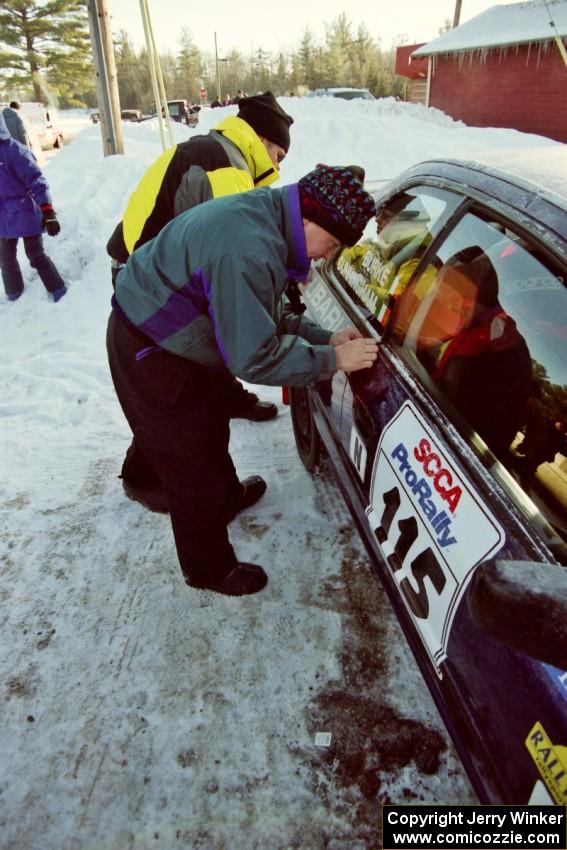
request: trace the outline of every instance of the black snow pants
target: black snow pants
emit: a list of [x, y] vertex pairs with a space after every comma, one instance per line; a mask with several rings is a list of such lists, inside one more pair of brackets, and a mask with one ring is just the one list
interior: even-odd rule
[[136, 441], [160, 479], [169, 501], [171, 522], [181, 569], [185, 576], [195, 581], [215, 581], [227, 575], [238, 562], [229, 540], [225, 518], [233, 513], [242, 491], [229, 451], [229, 409], [230, 393], [226, 372], [216, 372], [162, 350], [152, 351], [136, 360], [136, 355], [151, 345], [151, 341], [116, 315], [113, 310], [108, 323], [107, 346], [110, 368], [117, 396]]

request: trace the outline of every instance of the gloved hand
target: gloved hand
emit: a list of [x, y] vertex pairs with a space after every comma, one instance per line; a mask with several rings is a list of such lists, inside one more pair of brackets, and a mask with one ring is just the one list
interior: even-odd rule
[[42, 223], [49, 236], [55, 236], [59, 233], [61, 228], [54, 211], [51, 205], [46, 204], [41, 207], [42, 217]]

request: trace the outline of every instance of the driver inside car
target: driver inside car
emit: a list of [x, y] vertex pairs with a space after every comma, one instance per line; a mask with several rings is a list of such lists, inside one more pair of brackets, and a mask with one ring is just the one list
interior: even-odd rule
[[503, 309], [498, 299], [498, 276], [493, 263], [480, 248], [472, 247], [460, 252], [448, 260], [438, 272], [435, 284], [424, 300], [424, 306], [429, 304], [427, 314], [419, 328], [416, 353], [441, 389], [497, 455], [507, 452], [516, 435], [525, 423], [527, 404], [532, 388], [532, 365], [529, 350], [513, 319]]

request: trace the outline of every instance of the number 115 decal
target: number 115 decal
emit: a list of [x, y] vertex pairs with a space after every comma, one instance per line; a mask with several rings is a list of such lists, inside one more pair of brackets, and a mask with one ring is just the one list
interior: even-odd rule
[[481, 502], [455, 461], [445, 450], [439, 449], [436, 439], [414, 407], [407, 401], [384, 429], [375, 456], [370, 485], [370, 502], [366, 515], [398, 586], [400, 593], [439, 675], [440, 666], [446, 657], [450, 630], [459, 602], [476, 567], [499, 550], [505, 539], [504, 531], [495, 518]]

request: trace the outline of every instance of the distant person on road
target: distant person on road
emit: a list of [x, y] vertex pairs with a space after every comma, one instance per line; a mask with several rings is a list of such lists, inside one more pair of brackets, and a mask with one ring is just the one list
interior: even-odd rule
[[52, 206], [47, 182], [31, 151], [12, 138], [5, 124], [4, 117], [0, 113], [0, 267], [6, 295], [9, 301], [16, 301], [24, 292], [24, 281], [17, 258], [17, 244], [19, 238], [23, 238], [25, 251], [31, 265], [37, 272], [54, 301], [58, 301], [67, 291], [65, 284], [54, 264], [44, 251], [42, 237], [43, 229], [51, 236], [57, 235], [61, 229]]
[[[284, 111], [269, 91], [259, 96], [242, 99], [237, 115], [227, 117], [206, 135], [195, 136], [167, 150], [147, 170], [130, 198], [123, 218], [108, 242], [107, 249], [113, 260], [113, 281], [133, 250], [154, 237], [177, 215], [207, 200], [270, 185], [278, 179], [280, 165], [290, 146], [290, 127], [294, 119]], [[167, 512], [168, 506], [160, 481], [134, 439], [127, 453], [122, 470], [122, 482], [126, 494], [152, 511]], [[277, 415], [277, 405], [260, 401], [256, 395], [246, 390], [238, 380], [231, 378], [231, 416], [256, 421], [269, 420]]]
[[377, 357], [377, 344], [351, 327], [333, 333], [289, 311], [283, 295], [290, 268], [298, 280], [306, 280], [312, 258], [332, 259], [342, 244], [353, 245], [361, 236], [368, 220], [376, 213], [374, 203], [349, 168], [320, 165], [294, 185], [234, 195], [203, 204], [177, 217], [154, 239], [134, 251], [118, 278], [107, 334], [107, 348], [113, 381], [122, 409], [142, 449], [164, 484], [181, 570], [188, 585], [236, 596], [258, 592], [268, 582], [262, 566], [238, 562], [225, 527], [239, 512], [259, 501], [267, 486], [259, 475], [239, 482], [229, 451], [229, 372], [255, 384], [302, 386], [331, 377], [336, 370], [355, 371], [371, 366]]
[[30, 140], [24, 123], [18, 112], [20, 105], [17, 101], [12, 101], [8, 107], [4, 108], [3, 114], [7, 130], [14, 139], [29, 148], [31, 148]]

